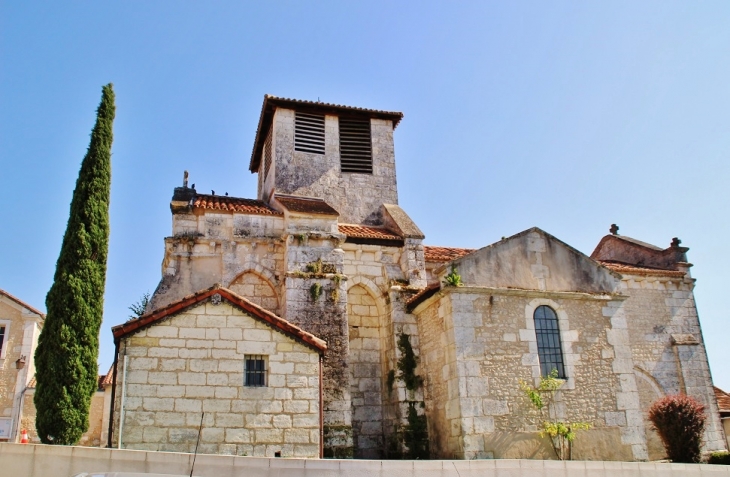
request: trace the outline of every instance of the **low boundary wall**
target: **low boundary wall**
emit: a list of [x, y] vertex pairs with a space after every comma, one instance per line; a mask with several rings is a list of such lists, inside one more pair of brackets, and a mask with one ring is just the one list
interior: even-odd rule
[[[730, 477], [730, 466], [657, 463], [586, 461], [497, 460], [445, 461], [387, 461], [269, 458], [211, 455], [197, 455], [194, 475], [201, 477], [376, 477], [637, 477], [674, 477], [697, 476]], [[0, 443], [0, 475], [11, 477], [69, 477], [83, 471], [110, 472], [144, 472], [189, 475], [193, 454], [76, 447]]]

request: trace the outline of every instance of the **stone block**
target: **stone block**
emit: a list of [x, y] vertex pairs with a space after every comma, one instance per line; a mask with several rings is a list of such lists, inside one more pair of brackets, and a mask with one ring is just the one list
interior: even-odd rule
[[[284, 429], [284, 438], [283, 442], [291, 444], [306, 444], [310, 443], [310, 432], [306, 429], [301, 429], [296, 428], [292, 429]], [[257, 442], [259, 439], [259, 435], [257, 432]]]
[[145, 397], [143, 400], [143, 409], [147, 411], [172, 411], [174, 406], [174, 400], [170, 398], [162, 398]]
[[[283, 436], [285, 431], [280, 429], [264, 429], [258, 428], [254, 430], [254, 442], [258, 444], [265, 443], [284, 443]], [[293, 430], [285, 430], [288, 432]]]
[[129, 366], [130, 370], [153, 370], [157, 369], [158, 365], [158, 358], [138, 357], [133, 357], [129, 359]]
[[179, 384], [184, 385], [206, 385], [206, 375], [201, 373], [187, 372], [179, 372], [177, 376]]
[[492, 416], [499, 415], [504, 415], [509, 414], [509, 410], [508, 403], [504, 401], [489, 399], [483, 399], [482, 404], [484, 414]]
[[201, 441], [211, 443], [221, 443], [224, 439], [224, 429], [216, 428], [205, 428], [200, 431], [200, 435]]
[[202, 401], [197, 399], [180, 398], [176, 398], [174, 401], [174, 410], [180, 412], [195, 412], [200, 413], [202, 408]]
[[224, 412], [217, 412], [215, 415], [215, 427], [234, 427], [236, 428], [244, 426], [244, 418], [242, 414], [235, 412], [228, 413]]
[[284, 412], [296, 414], [305, 413], [309, 412], [309, 400], [294, 400], [290, 401], [283, 401], [283, 408]]
[[204, 412], [223, 412], [227, 413], [230, 412], [231, 402], [230, 400], [218, 399], [203, 399], [202, 403]]
[[249, 430], [240, 428], [225, 428], [225, 441], [231, 443], [243, 443], [243, 444], [252, 442], [251, 433]]
[[147, 337], [170, 338], [174, 338], [178, 337], [178, 328], [173, 326], [157, 325], [159, 326], [153, 326], [147, 329]]
[[166, 371], [161, 372], [157, 371], [150, 371], [148, 375], [148, 383], [156, 385], [174, 385], [178, 384], [178, 373]]
[[205, 348], [195, 349], [189, 349], [183, 348], [179, 350], [179, 357], [187, 359], [195, 359], [210, 358], [210, 350]]
[[179, 338], [201, 339], [205, 339], [205, 329], [201, 328], [180, 328], [178, 334]]
[[203, 386], [190, 385], [185, 386], [185, 397], [190, 398], [210, 398], [214, 397], [215, 391], [214, 387], [202, 385]]

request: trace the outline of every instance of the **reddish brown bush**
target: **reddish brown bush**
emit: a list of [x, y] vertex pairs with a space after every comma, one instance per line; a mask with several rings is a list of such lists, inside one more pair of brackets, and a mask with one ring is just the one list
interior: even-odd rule
[[702, 437], [706, 419], [704, 406], [691, 397], [684, 395], [670, 395], [656, 401], [649, 410], [649, 418], [658, 432], [663, 442], [668, 456], [673, 462], [690, 463], [700, 462]]

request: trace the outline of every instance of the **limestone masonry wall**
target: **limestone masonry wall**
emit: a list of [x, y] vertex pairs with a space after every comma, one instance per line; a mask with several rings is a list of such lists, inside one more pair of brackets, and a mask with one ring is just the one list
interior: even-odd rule
[[[319, 457], [319, 353], [224, 302], [217, 305], [209, 302], [192, 308], [123, 339], [121, 350], [119, 376], [126, 376], [127, 382], [119, 384], [115, 407], [115, 442], [119, 437], [119, 415], [122, 393], [126, 393], [124, 424], [121, 434], [122, 447], [134, 449], [193, 452], [203, 411], [204, 415], [199, 452], [251, 456], [274, 456], [277, 451], [286, 457]], [[244, 387], [244, 359], [245, 355], [264, 355], [267, 364], [268, 380], [266, 387]], [[128, 370], [123, 370], [124, 356], [128, 356]]]

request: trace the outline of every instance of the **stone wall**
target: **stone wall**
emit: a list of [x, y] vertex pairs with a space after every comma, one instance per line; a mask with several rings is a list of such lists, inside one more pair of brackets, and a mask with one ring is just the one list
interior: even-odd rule
[[[339, 131], [337, 116], [325, 115], [325, 155], [319, 155], [294, 150], [295, 111], [280, 108], [275, 111], [273, 124], [274, 136], [275, 163], [269, 174], [275, 175], [274, 189], [279, 193], [322, 198], [340, 213], [340, 223], [380, 223], [379, 208], [382, 203], [398, 204], [393, 138], [393, 129], [391, 120], [371, 119], [373, 174], [340, 173]], [[263, 187], [261, 199], [266, 201], [272, 190], [268, 179]]]
[[[640, 442], [634, 449], [634, 427], [627, 426], [625, 410], [638, 408], [638, 399], [620, 399], [624, 375], [613, 368], [617, 349], [611, 344], [603, 311], [608, 299], [588, 295], [471, 288], [447, 288], [429, 305], [418, 311], [423, 361], [427, 378], [426, 407], [434, 443], [440, 458], [555, 458], [554, 453], [546, 441], [536, 434], [544, 417], [535, 411], [520, 389], [520, 381], [538, 384], [540, 372], [532, 313], [538, 305], [550, 305], [558, 314], [567, 380], [556, 396], [555, 405], [549, 410], [560, 420], [590, 422], [594, 429], [585, 439], [590, 445], [580, 445], [579, 435], [573, 454], [575, 459], [595, 459], [632, 460], [646, 458]], [[632, 432], [627, 435], [623, 430], [630, 427]], [[622, 348], [618, 354], [627, 352]]]
[[[225, 302], [217, 305], [209, 302], [194, 307], [124, 339], [121, 345], [119, 377], [126, 376], [126, 387], [122, 379], [118, 381], [115, 408], [115, 443], [119, 438], [119, 415], [122, 393], [126, 393], [122, 437], [123, 448], [189, 452], [194, 450], [201, 420], [201, 411], [204, 415], [199, 452], [238, 455], [273, 456], [278, 452], [284, 457], [319, 457], [320, 438], [319, 387], [319, 353]], [[248, 387], [244, 385], [244, 355], [264, 355], [267, 361], [268, 383], [266, 387]], [[124, 356], [128, 356], [128, 370], [123, 370]]]
[[[724, 449], [726, 445], [724, 441], [707, 358], [693, 294], [694, 280], [688, 277], [682, 279], [656, 276], [638, 276], [626, 275], [621, 283], [622, 293], [629, 296], [624, 305], [634, 368], [638, 383], [642, 409], [647, 410], [656, 399], [668, 394], [685, 393], [695, 398], [706, 406], [708, 419], [704, 439], [704, 450], [710, 451]], [[650, 447], [650, 458], [660, 458], [665, 455], [660, 442], [647, 421], [645, 426]], [[691, 335], [696, 344], [673, 344], [673, 336]]]

